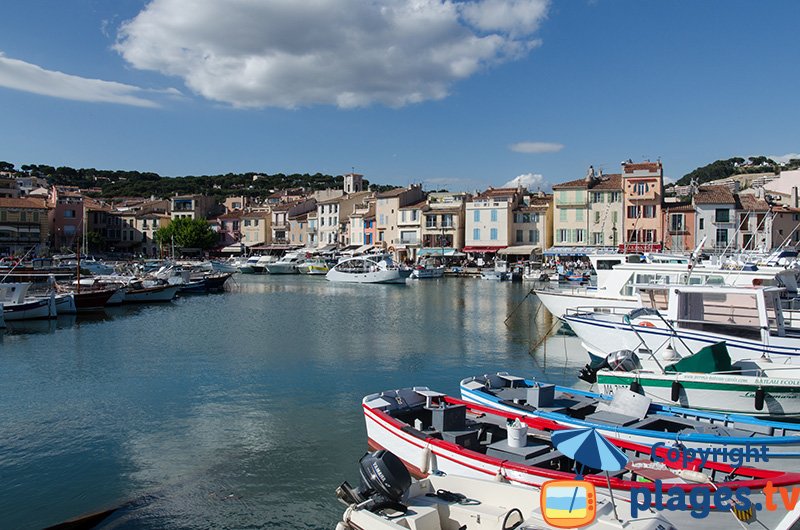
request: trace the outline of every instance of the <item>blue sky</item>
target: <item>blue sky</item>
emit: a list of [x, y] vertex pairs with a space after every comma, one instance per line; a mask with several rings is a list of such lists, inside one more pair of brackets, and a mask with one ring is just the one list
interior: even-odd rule
[[666, 176], [676, 179], [698, 166], [724, 157], [762, 155], [785, 158], [800, 151], [800, 121], [797, 22], [800, 8], [796, 2], [595, 0], [476, 0], [468, 2], [433, 0], [152, 0], [8, 0], [0, 18], [0, 105], [4, 117], [0, 135], [0, 159], [20, 165], [29, 163], [149, 171], [171, 176], [253, 171], [343, 174], [353, 168], [373, 182], [467, 190], [501, 185], [521, 175], [534, 186], [579, 178], [590, 164], [615, 173], [621, 160], [663, 159]]

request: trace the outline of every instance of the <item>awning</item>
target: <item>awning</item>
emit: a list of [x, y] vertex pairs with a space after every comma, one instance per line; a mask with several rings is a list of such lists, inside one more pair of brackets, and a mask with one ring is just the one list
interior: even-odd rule
[[370, 244], [369, 244], [358, 247], [359, 248], [355, 249], [354, 254], [358, 254], [365, 253], [370, 250], [375, 246]]
[[591, 254], [593, 255], [598, 254], [614, 254], [618, 253], [616, 248], [610, 247], [575, 247], [567, 246], [559, 247], [555, 246], [549, 248], [543, 252], [543, 255], [554, 256], [583, 256]]
[[224, 253], [235, 253], [242, 252], [243, 248], [249, 249], [258, 245], [262, 245], [263, 242], [254, 243], [238, 242], [239, 243], [232, 244], [221, 249], [219, 252]]
[[528, 256], [532, 254], [536, 251], [540, 249], [540, 245], [520, 245], [514, 246], [507, 247], [498, 251], [498, 254], [503, 255], [523, 255]]
[[321, 253], [333, 251], [337, 248], [337, 244], [330, 244], [322, 247], [317, 250]]
[[462, 250], [463, 252], [474, 253], [494, 253], [506, 247], [504, 246], [465, 246]]
[[435, 257], [438, 256], [451, 257], [464, 256], [464, 254], [456, 251], [456, 249], [450, 248], [440, 248], [431, 247], [419, 249], [417, 256], [431, 256]]
[[255, 246], [251, 247], [252, 250], [259, 251], [270, 251], [291, 250], [299, 247], [297, 245], [279, 244], [273, 244], [271, 245], [263, 245]]
[[655, 252], [660, 252], [662, 249], [662, 245], [657, 243], [629, 243], [625, 244], [619, 244], [618, 251], [622, 253]]

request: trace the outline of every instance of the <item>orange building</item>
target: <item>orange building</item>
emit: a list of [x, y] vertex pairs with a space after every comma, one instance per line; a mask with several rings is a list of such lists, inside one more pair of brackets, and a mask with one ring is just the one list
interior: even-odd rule
[[624, 204], [624, 239], [619, 246], [621, 250], [638, 252], [649, 251], [657, 251], [663, 248], [664, 237], [662, 208], [663, 194], [663, 170], [661, 162], [655, 162], [633, 163], [629, 161], [622, 163], [623, 190]]

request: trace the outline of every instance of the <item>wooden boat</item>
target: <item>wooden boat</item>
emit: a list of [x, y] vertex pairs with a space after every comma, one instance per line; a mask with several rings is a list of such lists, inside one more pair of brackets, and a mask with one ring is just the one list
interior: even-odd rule
[[180, 287], [179, 285], [161, 284], [151, 285], [147, 285], [141, 281], [134, 281], [128, 285], [126, 289], [125, 298], [126, 303], [170, 302], [175, 297]]
[[78, 312], [97, 310], [101, 309], [106, 306], [110, 299], [117, 294], [120, 289], [113, 287], [108, 288], [92, 289], [78, 291], [71, 293], [74, 298], [76, 307]]
[[299, 265], [297, 267], [298, 273], [306, 275], [326, 275], [330, 268], [325, 260], [319, 258], [317, 259], [308, 259]]
[[[362, 482], [357, 489], [344, 482], [337, 490], [337, 497], [348, 506], [335, 530], [406, 530], [410, 529], [445, 530], [464, 528], [477, 528], [494, 530], [547, 528], [539, 495], [533, 494], [528, 487], [447, 474], [436, 474], [412, 483], [409, 474], [395, 456], [386, 451], [364, 455], [360, 462]], [[604, 491], [595, 490], [595, 519], [582, 528], [593, 530], [606, 529], [651, 530], [675, 529], [664, 517], [649, 511], [633, 517], [625, 510]], [[377, 474], [372, 473], [373, 466], [377, 466], [383, 476], [389, 478], [389, 486], [376, 480]], [[387, 497], [396, 504], [390, 506]]]
[[651, 399], [625, 388], [619, 390], [612, 396], [541, 383], [502, 372], [463, 379], [460, 384], [461, 399], [510, 413], [553, 421], [566, 428], [594, 428], [607, 438], [625, 440], [649, 446], [660, 443], [668, 448], [678, 444], [686, 448], [711, 448], [747, 450], [751, 447], [767, 447], [770, 467], [780, 468], [794, 465], [794, 459], [800, 457], [800, 424], [762, 420], [748, 416], [721, 414], [699, 410], [653, 404]]
[[[363, 399], [362, 405], [370, 449], [387, 449], [397, 455], [412, 475], [422, 478], [436, 471], [482, 479], [498, 479], [530, 487], [541, 487], [544, 482], [555, 479], [572, 480], [575, 476], [575, 462], [555, 449], [550, 442], [550, 433], [565, 428], [553, 421], [510, 413], [456, 399], [423, 387], [415, 387], [370, 394]], [[727, 464], [689, 459], [685, 462], [668, 460], [666, 447], [654, 448], [619, 439], [609, 439], [616, 447], [626, 453], [630, 460], [626, 468], [607, 477], [592, 469], [583, 469], [583, 480], [594, 484], [599, 489], [607, 487], [622, 499], [630, 500], [632, 489], [644, 488], [654, 494], [671, 495], [679, 490], [687, 494], [697, 494], [699, 489], [706, 489], [710, 497], [719, 488], [747, 488], [751, 494], [759, 494], [768, 484], [789, 486], [800, 483], [800, 473], [750, 467], [735, 467]], [[517, 448], [508, 443], [507, 424], [517, 418], [528, 428], [523, 447]], [[663, 478], [648, 483], [651, 472], [656, 465]], [[773, 514], [759, 512], [758, 517], [777, 517]], [[688, 514], [675, 512], [676, 516], [686, 515], [685, 521], [692, 521]], [[709, 508], [715, 512], [723, 507], [714, 505]], [[768, 521], [766, 527], [774, 526], [777, 521]], [[730, 521], [730, 515], [725, 508], [724, 516]], [[650, 458], [657, 458], [664, 462], [654, 463]]]

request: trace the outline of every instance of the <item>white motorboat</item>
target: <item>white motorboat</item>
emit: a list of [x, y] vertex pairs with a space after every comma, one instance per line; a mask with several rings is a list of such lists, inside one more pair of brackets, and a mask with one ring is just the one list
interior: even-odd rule
[[75, 314], [78, 312], [76, 307], [74, 295], [71, 293], [59, 293], [54, 295], [56, 305], [57, 315], [62, 315]]
[[265, 264], [266, 271], [270, 274], [298, 274], [298, 267], [305, 259], [304, 255], [297, 252], [288, 252], [283, 257], [276, 261]]
[[[506, 483], [440, 473], [414, 482], [397, 457], [386, 450], [364, 455], [360, 461], [362, 482], [357, 489], [345, 482], [337, 490], [337, 496], [348, 506], [335, 530], [406, 530], [411, 529], [444, 530], [474, 527], [489, 530], [548, 528], [545, 516], [551, 517], [559, 513], [547, 501], [542, 505], [541, 496], [524, 487]], [[622, 501], [613, 499], [600, 488], [594, 490], [593, 520], [582, 527], [587, 529], [674, 530], [673, 526], [663, 517], [648, 510], [634, 518]], [[572, 520], [578, 518], [593, 519], [583, 499], [573, 507]], [[379, 476], [388, 477], [387, 482], [380, 482]]]
[[579, 307], [585, 309], [600, 307], [613, 307], [633, 309], [639, 306], [638, 289], [650, 285], [681, 285], [780, 286], [786, 287], [789, 297], [796, 296], [798, 287], [798, 269], [773, 266], [761, 267], [752, 265], [735, 268], [718, 264], [694, 264], [689, 256], [658, 254], [646, 254], [644, 261], [639, 254], [598, 254], [588, 256], [597, 274], [596, 286], [578, 286], [552, 287], [534, 290], [540, 301], [555, 316], [563, 318], [568, 309]]
[[386, 256], [360, 256], [341, 260], [326, 275], [326, 279], [333, 282], [362, 283], [405, 283], [411, 272], [410, 270], [402, 270], [394, 265], [390, 257]]
[[3, 313], [5, 321], [11, 321], [31, 319], [48, 319], [57, 317], [57, 311], [55, 297], [54, 295], [39, 298], [35, 297], [31, 297], [27, 295], [28, 291], [32, 284], [29, 282], [17, 282], [13, 283], [0, 283], [0, 301], [3, 305]]
[[775, 287], [669, 286], [640, 288], [640, 308], [631, 311], [617, 308], [595, 308], [587, 311], [580, 308], [568, 311], [564, 318], [590, 352], [602, 356], [623, 349], [639, 352], [661, 352], [669, 348], [682, 357], [689, 356], [706, 346], [725, 341], [732, 362], [748, 360], [759, 357], [768, 357], [775, 363], [789, 364], [800, 363], [800, 330], [795, 312], [782, 310], [780, 296], [783, 290]]
[[508, 269], [507, 262], [502, 260], [496, 260], [493, 269], [481, 270], [481, 278], [486, 280], [503, 281], [507, 281], [511, 279], [511, 273]]

